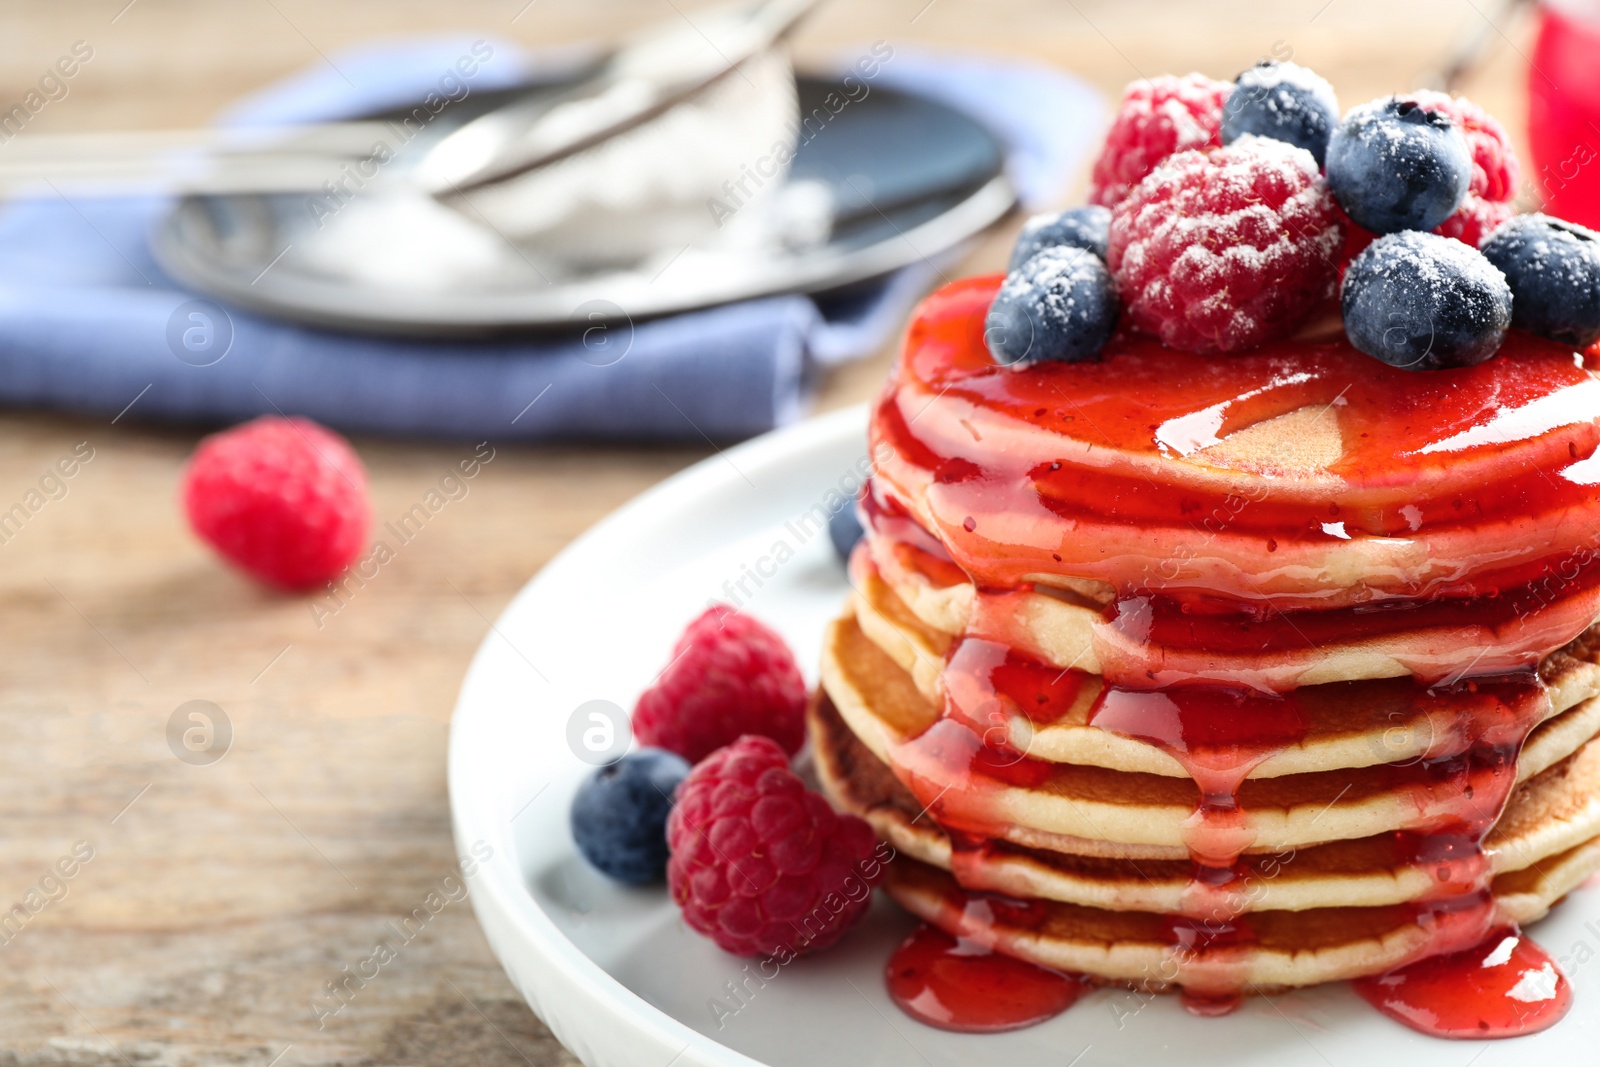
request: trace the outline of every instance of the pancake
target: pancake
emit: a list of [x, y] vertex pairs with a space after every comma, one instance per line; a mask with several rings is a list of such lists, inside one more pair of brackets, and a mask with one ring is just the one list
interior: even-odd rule
[[[1050, 901], [1019, 902], [964, 892], [948, 873], [901, 854], [887, 866], [886, 892], [911, 913], [953, 935], [1049, 968], [1087, 974], [1100, 981], [1160, 992], [1176, 986], [1197, 991], [1216, 989], [1263, 993], [1381, 973], [1414, 959], [1429, 948], [1430, 936], [1412, 906], [1323, 908], [1301, 911], [1267, 911], [1250, 916], [1250, 938], [1197, 953], [1177, 948], [1171, 917], [1147, 911], [1115, 911]], [[1600, 865], [1600, 839], [1592, 840], [1527, 871], [1494, 880], [1494, 918], [1525, 924], [1537, 920]]]
[[[1184, 850], [1140, 858], [1033, 849], [997, 841], [966, 857], [961, 874], [964, 887], [1114, 910], [1181, 912], [1194, 866]], [[1321, 844], [1287, 852], [1248, 854], [1241, 859], [1240, 911], [1386, 906], [1421, 898], [1437, 887], [1433, 870], [1415, 858], [1392, 833], [1361, 839]], [[821, 785], [837, 807], [863, 817], [901, 854], [946, 871], [951, 868], [951, 837], [925, 814], [924, 806], [850, 730], [825, 692], [819, 689], [807, 714], [814, 758]], [[1516, 790], [1485, 841], [1491, 874], [1502, 875], [1548, 866], [1548, 861], [1600, 835], [1600, 742], [1532, 778]]]
[[[1462, 648], [1483, 650], [1469, 657], [1474, 672], [1486, 674], [1534, 666], [1546, 651], [1572, 641], [1600, 617], [1600, 587], [1571, 589], [1549, 598], [1530, 598], [1525, 610], [1509, 610], [1502, 616], [1462, 621], [1447, 616], [1433, 617], [1430, 625], [1406, 627], [1404, 615], [1396, 614], [1398, 628], [1380, 632], [1371, 626], [1326, 638], [1310, 632], [1311, 622], [1297, 621], [1288, 625], [1289, 645], [1271, 649], [1247, 632], [1239, 633], [1237, 649], [1167, 647], [1106, 618], [1109, 590], [1092, 595], [1093, 584], [1080, 582], [1068, 587], [1043, 585], [1015, 594], [1004, 619], [1004, 640], [1047, 663], [1146, 685], [1199, 680], [1250, 685], [1267, 684], [1278, 690], [1352, 680], [1415, 676], [1432, 679], [1452, 677], [1463, 669]], [[925, 628], [949, 635], [970, 632], [981, 609], [976, 588], [969, 580], [945, 585], [900, 559], [892, 542], [869, 537], [865, 549], [883, 580]]]
[[[1406, 762], [1462, 750], [1470, 743], [1463, 717], [1451, 715], [1449, 707], [1434, 708], [1415, 702], [1405, 681], [1372, 681], [1326, 684], [1297, 690], [1296, 701], [1307, 722], [1304, 740], [1273, 753], [1249, 770], [1248, 778], [1266, 778], [1337, 768], [1353, 768]], [[1089, 726], [1088, 717], [1101, 686], [1084, 686], [1070, 709], [1051, 709], [1052, 718], [1043, 724], [1013, 711], [1003, 721], [1005, 739], [1010, 746], [1037, 759], [1177, 777], [1191, 773], [1176, 758], [1155, 745]], [[871, 563], [858, 556], [851, 569], [856, 592], [851, 606], [863, 634], [907, 673], [928, 703], [939, 706], [945, 699], [944, 677], [951, 636], [928, 627], [883, 580]], [[1600, 695], [1600, 628], [1593, 628], [1540, 662], [1538, 675], [1549, 691], [1551, 718]], [[1600, 731], [1600, 703], [1588, 703], [1583, 713], [1569, 721], [1566, 727], [1591, 736]]]
[[[1191, 818], [1202, 798], [1193, 778], [1114, 770], [1101, 766], [1017, 761], [1040, 774], [1021, 784], [1008, 771], [971, 775], [954, 746], [930, 728], [948, 723], [894, 660], [865, 637], [853, 614], [834, 622], [823, 645], [822, 684], [845, 723], [878, 759], [910, 768], [925, 784], [930, 812], [937, 821], [1033, 848], [1052, 838], [1092, 839], [1123, 844], [1183, 848], [1193, 845]], [[1239, 833], [1249, 839], [1244, 851], [1271, 852], [1401, 830], [1424, 830], [1450, 820], [1492, 822], [1499, 803], [1473, 791], [1484, 781], [1460, 782], [1419, 761], [1408, 766], [1385, 765], [1343, 768], [1244, 780], [1238, 791]], [[1586, 701], [1535, 728], [1515, 765], [1515, 781], [1524, 781], [1569, 756], [1594, 735], [1595, 707]]]

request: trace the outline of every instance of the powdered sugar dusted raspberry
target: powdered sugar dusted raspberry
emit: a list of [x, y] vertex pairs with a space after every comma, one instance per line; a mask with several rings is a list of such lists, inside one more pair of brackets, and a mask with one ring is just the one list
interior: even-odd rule
[[1469, 192], [1458, 209], [1432, 232], [1440, 235], [1454, 238], [1476, 248], [1495, 230], [1516, 215], [1515, 205], [1508, 201], [1491, 201]]
[[1247, 136], [1224, 148], [1178, 153], [1157, 167], [1113, 211], [1108, 259], [1132, 323], [1172, 347], [1194, 352], [1235, 351], [1289, 334], [1332, 294], [1344, 237], [1341, 215], [1310, 153], [1282, 142]]
[[1130, 83], [1094, 167], [1089, 198], [1092, 204], [1114, 206], [1160, 162], [1177, 151], [1219, 146], [1223, 103], [1232, 88], [1231, 83], [1213, 80], [1197, 72], [1180, 77], [1164, 76]]

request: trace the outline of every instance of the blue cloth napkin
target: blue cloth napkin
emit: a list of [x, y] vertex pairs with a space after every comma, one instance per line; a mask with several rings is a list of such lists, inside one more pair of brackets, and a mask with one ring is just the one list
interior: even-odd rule
[[[183, 306], [197, 298], [164, 276], [148, 252], [147, 235], [170, 203], [161, 199], [57, 198], [15, 201], [0, 211], [0, 404], [54, 408], [130, 419], [227, 423], [267, 413], [301, 414], [349, 431], [470, 438], [729, 440], [760, 433], [803, 415], [814, 368], [863, 356], [885, 344], [917, 298], [936, 281], [940, 264], [918, 263], [845, 300], [823, 304], [802, 294], [754, 300], [638, 323], [625, 358], [606, 366], [576, 337], [417, 341], [352, 335], [301, 326], [230, 308], [220, 323]], [[1008, 144], [1008, 169], [1027, 207], [1053, 202], [1100, 127], [1103, 104], [1095, 90], [1056, 70], [1032, 64], [899, 50], [879, 74], [885, 84], [937, 98], [990, 125]], [[479, 39], [386, 42], [342, 53], [247, 100], [223, 117], [234, 126], [331, 119], [414, 101], [434, 89]], [[530, 54], [507, 42], [490, 39], [491, 58], [477, 65], [468, 83], [473, 90], [498, 88], [571, 69], [571, 53]], [[232, 333], [225, 355], [216, 361], [175, 356], [185, 329], [205, 347], [207, 329]]]

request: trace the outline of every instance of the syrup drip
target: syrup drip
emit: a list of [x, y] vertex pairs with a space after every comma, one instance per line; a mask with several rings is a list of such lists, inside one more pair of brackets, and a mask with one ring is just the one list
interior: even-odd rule
[[889, 765], [923, 806], [925, 812], [951, 836], [957, 863], [974, 870], [981, 862], [977, 852], [986, 839], [1000, 836], [1009, 819], [1000, 800], [1008, 787], [1038, 791], [1058, 772], [1054, 765], [1024, 755], [1008, 745], [988, 743], [984, 734], [956, 717], [942, 717], [918, 736], [890, 746]]
[[941, 586], [952, 585], [967, 581], [966, 573], [955, 565], [942, 543], [919, 524], [898, 501], [882, 492], [877, 480], [869, 480], [860, 500], [866, 526], [891, 545], [904, 564]]
[[980, 866], [980, 845], [1006, 820], [991, 802], [1004, 786], [1038, 790], [1060, 771], [1058, 767], [1019, 751], [1011, 742], [1008, 724], [1018, 714], [1036, 722], [1046, 722], [1070, 709], [1088, 677], [1079, 671], [1053, 669], [989, 636], [995, 622], [1009, 618], [1018, 592], [979, 592], [968, 635], [953, 642], [947, 653], [944, 708], [941, 718], [923, 733], [891, 749], [891, 766], [939, 823], [952, 832], [956, 863], [975, 876]]
[[1232, 868], [1240, 855], [1255, 843], [1238, 802], [1238, 792], [1249, 773], [1273, 755], [1305, 740], [1306, 721], [1293, 697], [1218, 686], [1172, 687], [1164, 690], [1134, 691], [1108, 685], [1103, 689], [1089, 715], [1089, 725], [1154, 745], [1173, 756], [1200, 788], [1200, 802], [1185, 829], [1186, 845], [1199, 868], [1195, 882], [1204, 897], [1213, 895], [1206, 890], [1226, 888], [1234, 879]]
[[1463, 1039], [1503, 1038], [1538, 1032], [1556, 1024], [1571, 1008], [1571, 986], [1548, 953], [1522, 935], [1515, 926], [1499, 927], [1468, 949], [1424, 959], [1379, 976], [1353, 981], [1355, 991], [1385, 1014], [1411, 1028], [1436, 1037]]
[[1088, 987], [1080, 977], [1049, 970], [997, 952], [970, 941], [955, 938], [937, 928], [924, 923], [896, 949], [887, 967], [886, 978], [890, 996], [903, 1011], [922, 1022], [941, 1029], [972, 1033], [993, 1033], [1036, 1025], [1068, 1009]]
[[960, 639], [948, 653], [946, 673], [947, 713], [984, 732], [986, 741], [1002, 746], [1008, 719], [1020, 714], [1036, 725], [1053, 722], [1072, 707], [1088, 678], [1083, 672], [1050, 667], [1008, 645], [983, 637], [970, 636]]
[[[1401, 720], [1431, 731], [1420, 756], [1376, 770], [1385, 792], [1410, 798], [1413, 816], [1395, 838], [1397, 859], [1432, 875], [1431, 892], [1396, 911], [1424, 934], [1411, 961], [1355, 986], [1364, 998], [1411, 1027], [1441, 1036], [1498, 1037], [1544, 1029], [1568, 1010], [1571, 991], [1550, 958], [1497, 915], [1483, 840], [1508, 803], [1523, 742], [1551, 709], [1534, 667], [1543, 654], [1577, 636], [1600, 610], [1600, 469], [1600, 384], [1571, 350], [1513, 332], [1496, 358], [1474, 368], [1420, 375], [1380, 366], [1342, 342], [1275, 346], [1223, 360], [1179, 354], [1134, 336], [1115, 337], [1098, 364], [996, 369], [983, 348], [980, 325], [998, 279], [976, 279], [936, 293], [912, 328], [905, 355], [873, 419], [873, 440], [891, 449], [862, 505], [880, 562], [944, 587], [971, 582], [977, 592], [966, 631], [949, 646], [943, 714], [922, 733], [891, 747], [889, 763], [950, 837], [952, 876], [966, 892], [952, 923], [965, 935], [1038, 922], [1039, 905], [983, 893], [1006, 822], [1004, 790], [1045, 788], [1063, 769], [1018, 750], [1010, 740], [1018, 720], [1045, 727], [1075, 708], [1092, 678], [1034, 660], [1021, 608], [1041, 575], [1104, 581], [1111, 589], [1093, 640], [1103, 684], [1087, 713], [1088, 725], [1160, 748], [1197, 784], [1199, 800], [1182, 830], [1192, 867], [1178, 913], [1164, 917], [1167, 954], [1189, 1012], [1216, 1016], [1237, 1008], [1256, 936], [1250, 913], [1255, 838], [1245, 797], [1252, 771], [1306, 739], [1309, 720], [1298, 678], [1327, 648], [1380, 639], [1411, 677], [1390, 684], [1411, 706]], [[897, 951], [888, 975], [893, 998], [912, 1016], [950, 1029], [1003, 1030], [1043, 1020], [1075, 1001], [1082, 983], [924, 926]], [[1340, 456], [1321, 463], [1332, 481], [1261, 478], [1259, 495], [1233, 495], [1240, 478], [1209, 479], [1202, 464], [1177, 463], [1243, 427], [1317, 407], [1338, 423]], [[1348, 588], [1326, 580], [1338, 568], [1370, 576]], [[963, 457], [981, 439], [983, 465]]]
[[[1247, 953], [1258, 939], [1245, 914], [1236, 914], [1198, 919], [1183, 915], [1167, 916], [1168, 964], [1165, 973], [1181, 974], [1181, 1002], [1185, 1010], [1197, 1015], [1212, 1016], [1229, 1014], [1241, 1004], [1246, 980]], [[1191, 891], [1196, 879], [1191, 877]], [[1197, 871], [1206, 870], [1197, 864]]]
[[1184, 976], [1182, 1005], [1194, 1015], [1224, 1015], [1238, 1008], [1245, 979], [1245, 955], [1256, 939], [1246, 917], [1251, 886], [1239, 858], [1256, 840], [1237, 795], [1246, 778], [1261, 762], [1305, 739], [1306, 719], [1293, 697], [1219, 686], [1172, 687], [1158, 691], [1131, 691], [1107, 684], [1089, 713], [1089, 725], [1156, 746], [1175, 758], [1199, 787], [1199, 800], [1183, 831], [1193, 868], [1181, 901], [1182, 914], [1169, 917], [1169, 959]]

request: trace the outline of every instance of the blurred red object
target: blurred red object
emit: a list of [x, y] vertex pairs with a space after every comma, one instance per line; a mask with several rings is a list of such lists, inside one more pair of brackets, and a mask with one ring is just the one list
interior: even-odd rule
[[1533, 167], [1533, 191], [1544, 202], [1543, 211], [1594, 228], [1600, 228], [1600, 2], [1589, 0], [1564, 0], [1540, 5], [1537, 38], [1528, 73], [1529, 101], [1529, 130]]

